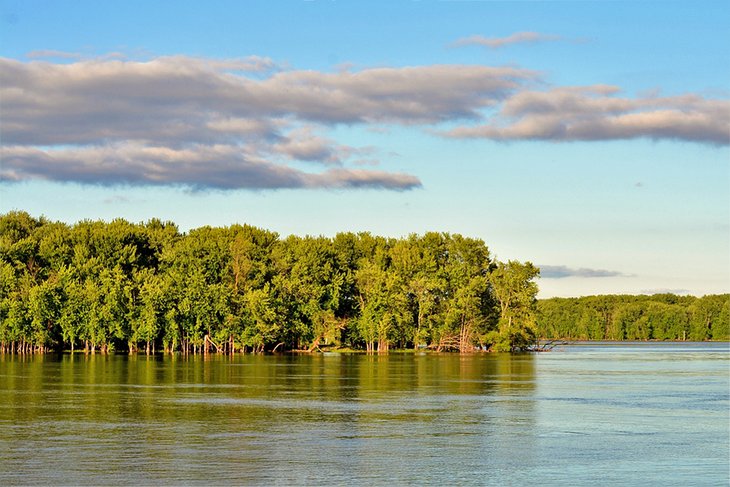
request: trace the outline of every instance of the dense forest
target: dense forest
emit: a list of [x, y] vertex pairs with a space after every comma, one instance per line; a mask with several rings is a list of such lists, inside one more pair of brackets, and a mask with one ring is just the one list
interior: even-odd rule
[[555, 298], [538, 301], [537, 332], [541, 338], [573, 340], [691, 340], [695, 341], [714, 340], [730, 341], [730, 294], [710, 295], [699, 298], [691, 296], [679, 296], [671, 294], [657, 294], [636, 296], [624, 295], [592, 296], [577, 298]]
[[440, 232], [398, 239], [363, 234], [341, 233], [332, 238], [291, 236], [282, 239], [275, 233], [243, 224], [222, 228], [202, 227], [182, 234], [175, 224], [154, 220], [138, 225], [119, 219], [111, 222], [85, 221], [72, 225], [35, 218], [24, 212], [11, 212], [0, 216], [0, 347], [5, 351], [79, 350], [96, 351], [129, 350], [233, 353], [237, 351], [314, 350], [332, 346], [383, 352], [391, 348], [429, 347], [436, 350], [523, 350], [535, 343], [535, 311], [538, 270], [530, 263], [494, 261], [483, 241]]
[[111, 222], [83, 221], [72, 225], [35, 218], [22, 211], [0, 215], [0, 351], [9, 352], [61, 350], [208, 353], [223, 353], [321, 349], [337, 347], [384, 352], [392, 347], [466, 351], [479, 350], [513, 351], [533, 348], [539, 339], [729, 339], [729, 295], [698, 298], [668, 295], [646, 296], [606, 296], [536, 301], [538, 269], [530, 263], [495, 261], [482, 240], [444, 233], [429, 233], [398, 239], [375, 236], [368, 233], [341, 233], [333, 237], [281, 237], [273, 232], [246, 225], [198, 228], [183, 234], [173, 223], [156, 220], [135, 224], [119, 219]]

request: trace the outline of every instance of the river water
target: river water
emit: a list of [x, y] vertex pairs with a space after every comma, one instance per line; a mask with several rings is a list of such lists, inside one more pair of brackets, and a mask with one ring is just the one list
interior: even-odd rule
[[351, 354], [211, 356], [0, 356], [0, 485], [239, 484], [289, 484], [662, 485], [727, 485], [730, 481], [730, 349], [728, 344], [596, 345], [570, 346], [539, 354], [479, 354], [473, 355], [396, 353], [385, 356]]

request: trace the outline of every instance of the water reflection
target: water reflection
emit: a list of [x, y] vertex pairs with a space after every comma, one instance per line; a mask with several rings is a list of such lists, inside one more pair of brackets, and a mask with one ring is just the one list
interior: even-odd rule
[[[377, 356], [337, 354], [214, 356], [0, 356], [0, 484], [256, 484], [427, 483], [524, 484], [552, 479], [558, 483], [579, 479], [601, 480], [590, 473], [591, 465], [603, 465], [595, 454], [606, 451], [625, 460], [626, 470], [606, 463], [615, 479], [627, 481], [636, 471], [655, 472], [652, 445], [663, 458], [671, 458], [675, 444], [697, 456], [691, 465], [679, 464], [686, 475], [695, 474], [699, 464], [722, 476], [727, 466], [716, 459], [727, 449], [726, 423], [727, 399], [727, 354], [711, 361], [693, 356], [691, 361], [678, 365], [671, 355], [664, 360], [617, 359], [615, 354], [572, 353], [539, 355], [482, 354], [478, 355], [397, 353]], [[640, 449], [646, 464], [627, 463]], [[691, 424], [687, 432], [677, 432], [677, 424]], [[639, 431], [648, 435], [625, 435], [623, 431]], [[710, 459], [716, 463], [697, 463], [697, 458]], [[713, 403], [697, 400], [717, 396]], [[626, 424], [616, 431], [619, 419]], [[669, 478], [681, 478], [675, 470]]]
[[[535, 387], [533, 356], [487, 355], [316, 355], [208, 357], [88, 356], [60, 356], [0, 356], [0, 422], [7, 433], [0, 443], [7, 451], [1, 463], [20, 476], [7, 479], [25, 483], [89, 482], [180, 481], [188, 482], [221, 480], [267, 482], [283, 478], [308, 483], [321, 480], [320, 472], [327, 472], [327, 482], [352, 478], [380, 478], [386, 472], [412, 481], [445, 450], [462, 452], [456, 462], [470, 461], [470, 468], [485, 468], [480, 450], [498, 425], [530, 421], [529, 401], [510, 405], [489, 398], [528, 395]], [[45, 467], [27, 478], [28, 466], [40, 458]], [[290, 472], [300, 470], [301, 477], [292, 477]]]

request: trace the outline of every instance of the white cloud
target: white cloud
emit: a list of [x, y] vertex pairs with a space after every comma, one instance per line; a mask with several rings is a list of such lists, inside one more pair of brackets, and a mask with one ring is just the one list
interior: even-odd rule
[[639, 294], [649, 295], [662, 294], [688, 295], [693, 294], [690, 290], [682, 288], [658, 288], [654, 289], [645, 289], [640, 291]]
[[85, 56], [80, 53], [46, 49], [47, 50], [38, 50], [32, 51], [26, 54], [26, 57], [30, 59], [51, 59], [55, 58], [60, 59], [71, 59], [76, 60], [81, 59]]
[[532, 44], [542, 42], [548, 42], [562, 40], [560, 36], [527, 31], [529, 32], [517, 32], [505, 37], [486, 37], [479, 35], [474, 35], [464, 38], [459, 39], [450, 45], [453, 47], [459, 47], [475, 45], [495, 49], [504, 47], [509, 45], [520, 44]]

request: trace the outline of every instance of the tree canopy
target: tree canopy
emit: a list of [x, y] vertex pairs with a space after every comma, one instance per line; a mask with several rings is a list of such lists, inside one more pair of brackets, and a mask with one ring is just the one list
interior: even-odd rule
[[657, 294], [653, 295], [618, 295], [590, 296], [578, 298], [555, 298], [538, 301], [537, 310], [537, 331], [540, 338], [574, 340], [691, 340], [695, 341], [714, 340], [730, 341], [730, 294], [710, 295], [700, 297]]
[[698, 298], [661, 295], [652, 297], [610, 296], [536, 301], [538, 269], [529, 262], [496, 262], [483, 241], [455, 234], [433, 232], [392, 239], [367, 233], [340, 233], [331, 238], [315, 236], [281, 238], [277, 233], [251, 226], [203, 227], [182, 233], [175, 224], [155, 219], [136, 224], [120, 219], [109, 222], [82, 221], [72, 225], [35, 218], [22, 211], [0, 215], [0, 350], [14, 352], [55, 350], [128, 351], [235, 352], [239, 351], [314, 350], [332, 346], [383, 352], [393, 348], [424, 348], [459, 351], [486, 350], [515, 351], [531, 349], [539, 338], [590, 339], [729, 339], [730, 300], [727, 295]]
[[[467, 351], [492, 347], [490, 332], [497, 330], [502, 318], [491, 274], [504, 268], [492, 258], [484, 241], [453, 234], [434, 232], [397, 239], [362, 233], [341, 233], [331, 238], [307, 236], [282, 238], [274, 232], [246, 225], [198, 228], [183, 234], [174, 223], [156, 220], [135, 224], [119, 219], [110, 222], [84, 221], [71, 225], [35, 218], [24, 212], [11, 212], [0, 216], [0, 345], [5, 350], [85, 349], [89, 351], [140, 350], [218, 351], [311, 350], [331, 345], [383, 352], [393, 347]], [[532, 279], [536, 275], [514, 274], [512, 279]], [[523, 306], [534, 307], [534, 292]], [[529, 346], [525, 339], [513, 348]]]

